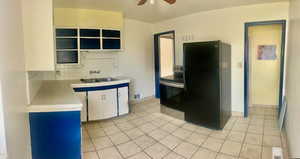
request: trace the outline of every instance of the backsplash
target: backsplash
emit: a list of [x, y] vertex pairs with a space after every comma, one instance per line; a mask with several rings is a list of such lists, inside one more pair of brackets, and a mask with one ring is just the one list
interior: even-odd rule
[[27, 103], [30, 104], [30, 103], [35, 96], [38, 92], [42, 84], [42, 80], [44, 79], [43, 74], [43, 72], [27, 72], [26, 75], [26, 79], [27, 95]]
[[118, 60], [118, 54], [116, 53], [109, 53], [85, 52], [81, 52], [80, 65], [57, 65], [56, 70], [58, 71], [54, 72], [45, 72], [43, 76], [44, 76], [44, 79], [49, 80], [68, 80], [72, 79], [91, 78], [112, 77], [117, 76], [119, 75]]
[[29, 104], [38, 92], [42, 84], [42, 80], [68, 80], [86, 78], [91, 78], [112, 77], [119, 76], [118, 53], [108, 53], [86, 52], [81, 52], [81, 65], [57, 65], [56, 72], [50, 72], [52, 71], [47, 72], [43, 71], [41, 72], [37, 71], [31, 72], [27, 72], [27, 99]]

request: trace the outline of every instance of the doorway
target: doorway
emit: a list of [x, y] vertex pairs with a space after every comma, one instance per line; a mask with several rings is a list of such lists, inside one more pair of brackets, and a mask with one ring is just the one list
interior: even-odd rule
[[175, 61], [175, 31], [170, 31], [166, 32], [160, 33], [154, 35], [154, 44], [155, 74], [155, 96], [156, 98], [160, 98], [160, 78], [166, 76], [173, 75], [174, 71]]
[[245, 83], [245, 92], [244, 115], [246, 117], [248, 117], [250, 107], [269, 107], [281, 110], [283, 95], [284, 74], [285, 46], [286, 24], [286, 20], [281, 20], [277, 21], [255, 22], [245, 24]]

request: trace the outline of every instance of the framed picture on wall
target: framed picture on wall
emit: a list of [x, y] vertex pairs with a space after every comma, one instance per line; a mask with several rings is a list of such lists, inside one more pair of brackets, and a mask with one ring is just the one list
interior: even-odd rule
[[277, 59], [276, 50], [276, 45], [258, 45], [257, 55], [257, 59], [260, 60], [275, 60]]

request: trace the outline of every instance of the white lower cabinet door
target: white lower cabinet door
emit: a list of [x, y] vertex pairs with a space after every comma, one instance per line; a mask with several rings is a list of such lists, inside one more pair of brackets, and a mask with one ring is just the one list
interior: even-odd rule
[[88, 92], [88, 109], [89, 121], [96, 120], [106, 119], [114, 117], [118, 115], [117, 112], [117, 89], [109, 89], [111, 90], [92, 91]]
[[129, 106], [128, 91], [128, 87], [120, 87], [122, 88], [118, 88], [118, 95], [119, 111], [119, 115], [121, 115], [128, 114], [129, 112]]
[[86, 96], [86, 92], [77, 92], [75, 93], [78, 98], [79, 98], [83, 105], [81, 112], [81, 120], [82, 122], [86, 122], [87, 120], [87, 109]]

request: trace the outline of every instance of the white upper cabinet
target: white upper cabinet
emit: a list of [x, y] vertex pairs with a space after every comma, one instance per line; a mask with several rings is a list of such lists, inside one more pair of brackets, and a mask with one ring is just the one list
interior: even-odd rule
[[22, 0], [23, 20], [24, 44], [24, 48], [26, 60], [26, 71], [55, 71], [54, 37], [53, 11], [53, 4], [52, 0]]

